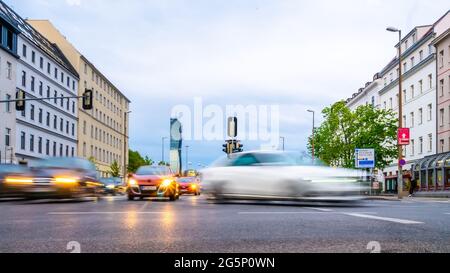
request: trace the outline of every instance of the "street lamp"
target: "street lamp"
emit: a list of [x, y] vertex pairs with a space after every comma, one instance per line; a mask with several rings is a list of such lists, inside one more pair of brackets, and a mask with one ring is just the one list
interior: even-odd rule
[[186, 170], [190, 169], [189, 168], [188, 166], [189, 166], [188, 156], [189, 146], [187, 145], [185, 146], [186, 150]]
[[162, 164], [163, 162], [164, 164], [164, 151], [165, 153], [164, 148], [164, 143], [165, 139], [169, 138], [167, 137], [163, 137], [161, 138], [162, 140], [162, 144], [161, 142], [162, 146], [161, 159]]
[[128, 112], [124, 112], [124, 148], [123, 161], [124, 159], [123, 166], [123, 173], [124, 179], [126, 179], [127, 173], [127, 146], [126, 142], [128, 137], [127, 134], [127, 115], [131, 113], [133, 111], [126, 111]]
[[312, 134], [312, 161], [314, 164], [315, 158], [315, 151], [314, 146], [315, 130], [315, 111], [313, 110], [309, 110], [309, 109], [306, 111], [312, 113], [313, 117]]
[[[403, 128], [402, 115], [402, 80], [401, 59], [402, 55], [401, 46], [402, 39], [401, 34], [401, 30], [393, 27], [389, 27], [385, 30], [392, 32], [398, 32], [399, 36], [398, 51], [398, 67], [399, 65], [398, 72], [399, 81], [398, 106], [398, 120], [399, 128]], [[402, 167], [400, 163], [403, 157], [403, 152], [402, 145], [398, 144], [398, 168], [397, 183], [398, 199], [402, 199], [403, 183], [403, 174]]]
[[281, 135], [280, 140], [282, 140], [282, 150], [285, 151], [285, 137], [282, 137]]

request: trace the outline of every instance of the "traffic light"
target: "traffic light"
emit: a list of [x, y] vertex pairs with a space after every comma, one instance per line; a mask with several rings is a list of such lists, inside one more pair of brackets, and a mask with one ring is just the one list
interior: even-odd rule
[[24, 111], [25, 109], [25, 100], [24, 100], [26, 96], [25, 91], [21, 90], [18, 90], [16, 93], [16, 101], [15, 105], [16, 111]]
[[229, 150], [230, 144], [228, 141], [226, 143], [222, 145], [223, 147], [222, 151], [226, 153], [226, 154], [230, 154], [230, 148]]
[[83, 95], [82, 102], [82, 108], [85, 110], [89, 110], [93, 109], [93, 94], [92, 90], [88, 90], [86, 89]]
[[243, 152], [243, 144], [240, 143], [240, 141], [236, 141], [234, 147], [234, 151], [232, 152], [238, 152], [236, 153], [240, 152]]

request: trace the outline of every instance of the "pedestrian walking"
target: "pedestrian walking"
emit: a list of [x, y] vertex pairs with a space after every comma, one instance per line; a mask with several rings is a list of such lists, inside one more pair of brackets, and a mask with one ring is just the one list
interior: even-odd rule
[[414, 192], [417, 186], [417, 180], [414, 176], [413, 178], [411, 178], [410, 184], [409, 195], [410, 193], [409, 197], [412, 197], [414, 194]]

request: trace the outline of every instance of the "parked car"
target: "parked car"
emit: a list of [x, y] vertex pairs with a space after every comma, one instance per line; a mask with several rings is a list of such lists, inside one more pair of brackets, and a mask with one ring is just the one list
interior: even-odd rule
[[172, 202], [178, 199], [180, 195], [179, 185], [176, 180], [176, 176], [170, 168], [166, 166], [141, 166], [136, 172], [136, 173], [129, 176], [127, 188], [127, 195], [129, 200], [133, 200], [137, 197], [141, 199], [145, 197], [168, 197]]
[[104, 194], [110, 194], [114, 196], [118, 194], [124, 195], [126, 191], [126, 188], [121, 178], [115, 177], [111, 177], [109, 178], [102, 178], [100, 179], [100, 183], [102, 183], [103, 191]]
[[201, 177], [204, 190], [214, 199], [254, 199], [287, 200], [332, 201], [353, 201], [362, 199], [361, 193], [367, 189], [363, 182], [363, 178], [358, 171], [346, 169], [323, 166], [312, 164], [311, 160], [301, 160], [297, 153], [274, 151], [253, 151], [233, 154], [219, 159], [209, 168], [201, 170]]
[[81, 158], [62, 157], [60, 158], [51, 158], [38, 161], [31, 166], [33, 173], [33, 180], [31, 185], [25, 189], [25, 193], [28, 198], [71, 198], [94, 197], [98, 197], [101, 192], [101, 184], [98, 179], [95, 165], [89, 161]]
[[198, 177], [194, 176], [190, 176], [186, 177], [181, 177], [177, 179], [178, 184], [179, 182], [180, 188], [180, 193], [183, 194], [192, 194], [196, 195], [196, 196], [201, 194], [200, 183], [200, 181]]
[[6, 164], [0, 164], [0, 197], [24, 197], [25, 188], [30, 186], [33, 180], [33, 176], [31, 170], [27, 167], [22, 165]]

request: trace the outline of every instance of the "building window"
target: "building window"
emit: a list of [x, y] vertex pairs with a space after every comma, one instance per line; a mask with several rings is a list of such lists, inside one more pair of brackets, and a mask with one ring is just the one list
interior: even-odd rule
[[389, 105], [390, 109], [393, 109], [393, 100], [391, 97], [389, 100]]
[[53, 145], [53, 156], [56, 157], [57, 153], [57, 144], [54, 140]]
[[54, 123], [53, 121], [54, 125], [53, 123], [54, 127], [53, 125], [54, 129], [57, 129], [57, 117], [58, 116], [54, 115]]
[[406, 102], [407, 97], [406, 92], [406, 90], [403, 90], [402, 95], [403, 103], [401, 104], [405, 104]]
[[441, 50], [439, 53], [439, 59], [438, 57], [439, 63], [439, 68], [443, 68], [444, 64], [444, 50]]
[[34, 92], [35, 92], [35, 78], [33, 75], [31, 78], [31, 91]]
[[[11, 106], [10, 102], [7, 102], [6, 105], [6, 112], [9, 113], [11, 112]], [[6, 99], [7, 101], [11, 100], [11, 95], [7, 94], [6, 95]]]
[[432, 134], [429, 134], [428, 137], [428, 152], [431, 152], [432, 150]]
[[22, 131], [21, 134], [21, 149], [24, 150], [25, 150], [26, 146], [25, 148], [25, 136], [26, 138], [25, 132]]
[[440, 142], [440, 153], [443, 153], [444, 152], [444, 148], [445, 142], [444, 144], [444, 139], [441, 139]]
[[46, 140], [46, 155], [48, 156], [50, 153], [50, 142], [47, 138]]
[[410, 60], [411, 64], [411, 68], [414, 67], [415, 63], [415, 61], [414, 57], [411, 57]]
[[439, 110], [439, 124], [441, 128], [444, 124], [444, 110], [443, 108]]
[[409, 127], [413, 128], [414, 126], [414, 112], [411, 112], [410, 115], [410, 124], [411, 126]]
[[43, 117], [43, 111], [40, 107], [39, 109], [38, 116], [38, 122], [41, 123], [42, 123]]
[[47, 98], [50, 98], [50, 86], [47, 86]]
[[58, 77], [58, 70], [55, 66], [54, 71], [54, 78], [57, 79]]
[[39, 95], [42, 96], [43, 94], [43, 83], [44, 82], [40, 81], [39, 88]]
[[63, 128], [63, 118], [60, 118], [60, 131], [63, 132], [64, 131]]
[[34, 152], [34, 135], [31, 134], [30, 137], [30, 151], [33, 152]]
[[22, 86], [25, 87], [26, 87], [26, 72], [24, 71], [22, 71]]
[[441, 97], [444, 96], [444, 79], [441, 79], [439, 82], [439, 88], [440, 92], [439, 93]]
[[72, 113], [75, 113], [75, 103], [73, 100], [72, 105]]
[[31, 105], [30, 115], [30, 119], [34, 121], [34, 111], [35, 113], [34, 109], [35, 111], [35, 106], [33, 105]]
[[414, 146], [415, 142], [414, 144], [415, 141], [412, 139], [410, 144], [411, 148], [411, 156], [414, 156], [415, 152], [415, 144]]
[[419, 111], [419, 124], [418, 122], [419, 125], [423, 123], [423, 112], [422, 108], [419, 108], [418, 113]]
[[83, 142], [83, 149], [82, 154], [83, 152], [83, 157], [86, 157], [86, 142]]
[[82, 130], [84, 135], [86, 135], [86, 124], [87, 126], [86, 121], [83, 121], [83, 130]]
[[9, 62], [7, 62], [7, 76], [6, 74], [7, 79], [11, 80], [12, 78], [12, 64]]
[[64, 105], [64, 96], [65, 95], [61, 94], [60, 105], [62, 108]]
[[75, 150], [73, 146], [71, 149], [71, 157], [74, 157], [75, 155]]
[[47, 112], [46, 119], [46, 124], [49, 128], [50, 124], [50, 114], [51, 113]]
[[66, 149], [65, 154], [67, 158], [69, 155], [69, 147], [70, 146], [66, 145]]
[[40, 69], [43, 69], [44, 65], [44, 61], [43, 57], [40, 57]]
[[39, 137], [38, 140], [38, 153], [41, 154], [42, 154], [42, 137]]
[[419, 154], [422, 154], [423, 152], [423, 138], [421, 137], [419, 137]]
[[405, 73], [407, 70], [407, 63], [405, 63], [407, 62], [403, 63], [403, 69]]
[[411, 99], [413, 99], [415, 95], [415, 90], [414, 85], [411, 85], [410, 88], [410, 93]]
[[428, 104], [427, 109], [428, 107], [428, 118], [427, 116], [428, 121], [431, 121], [432, 119], [432, 104]]
[[61, 158], [63, 155], [63, 144], [60, 144], [59, 155]]
[[57, 104], [57, 92], [58, 91], [54, 90], [54, 104]]
[[35, 51], [32, 51], [32, 61], [33, 65], [35, 62], [35, 58], [36, 56]]
[[60, 78], [61, 83], [64, 83], [64, 74], [65, 73], [61, 72], [61, 80]]
[[428, 77], [429, 85], [429, 89], [432, 89], [433, 85], [433, 83], [432, 74], [429, 74]]
[[423, 91], [423, 81], [421, 80], [419, 80], [419, 91], [421, 95]]
[[51, 65], [48, 61], [47, 66], [47, 73], [50, 74], [51, 72]]
[[69, 134], [69, 121], [66, 121], [66, 134]]
[[10, 128], [6, 128], [5, 131], [5, 146], [8, 146], [6, 147], [10, 146], [11, 130]]
[[25, 59], [27, 56], [27, 46], [24, 44], [23, 43], [22, 50], [22, 55]]

